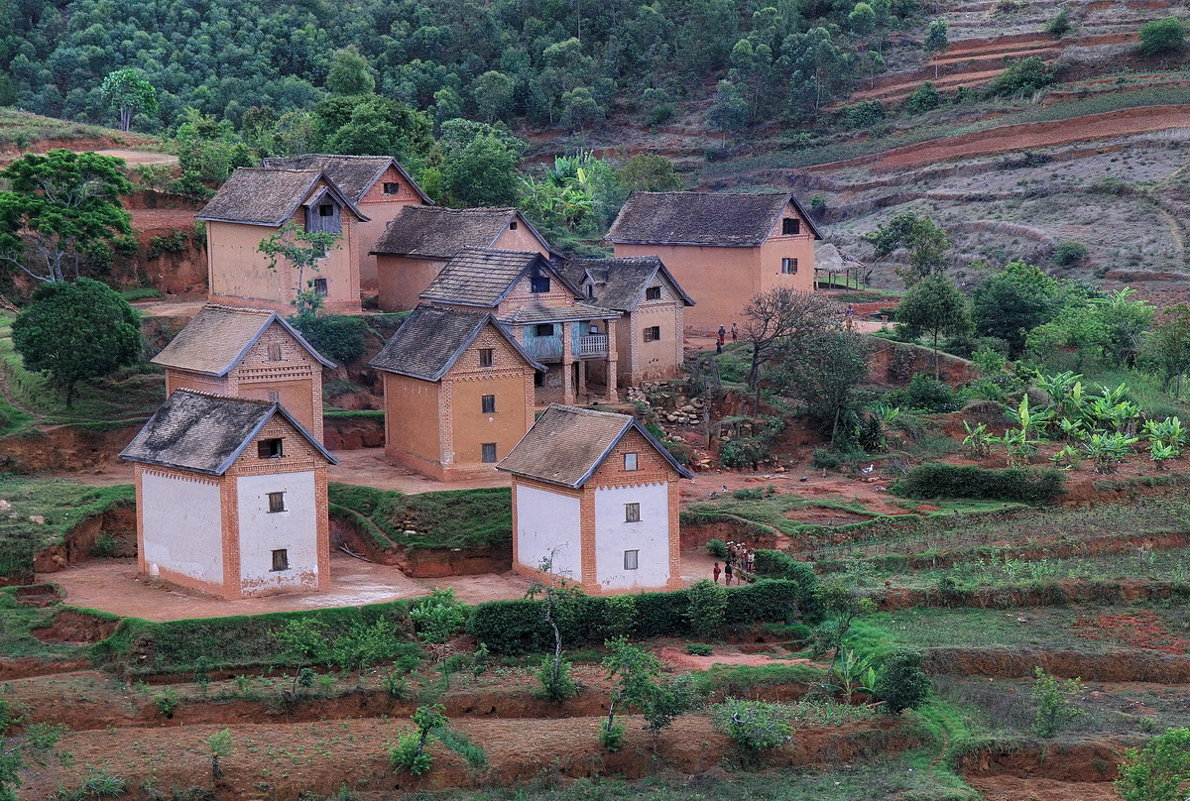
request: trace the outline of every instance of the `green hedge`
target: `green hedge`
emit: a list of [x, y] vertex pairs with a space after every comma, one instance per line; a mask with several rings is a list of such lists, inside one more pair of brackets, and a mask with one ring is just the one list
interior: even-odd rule
[[819, 622], [824, 615], [816, 592], [819, 583], [814, 567], [807, 563], [795, 559], [788, 554], [780, 551], [759, 548], [755, 553], [754, 573], [761, 579], [777, 579], [792, 582], [799, 588], [797, 601], [802, 617], [813, 623]]
[[[294, 667], [304, 663], [283, 654], [274, 637], [290, 620], [305, 618], [315, 620], [324, 625], [331, 639], [347, 632], [356, 624], [370, 625], [386, 616], [394, 622], [398, 630], [411, 632], [407, 600], [363, 606], [161, 622], [153, 622], [137, 618], [124, 618], [110, 637], [92, 646], [90, 654], [93, 663], [133, 675], [190, 672], [203, 665], [209, 670]], [[391, 659], [419, 648], [411, 638], [392, 640]]]
[[[547, 650], [553, 647], [553, 633], [543, 619], [542, 600], [512, 600], [483, 603], [474, 608], [468, 624], [469, 630], [495, 654], [515, 654]], [[764, 580], [748, 586], [727, 588], [726, 620], [732, 626], [771, 621], [784, 621], [793, 614], [803, 593], [803, 587], [797, 582], [780, 580]], [[693, 631], [687, 619], [688, 595], [685, 589], [666, 593], [643, 593], [631, 596], [636, 606], [636, 622], [630, 636], [640, 639], [668, 636], [689, 636]], [[562, 615], [561, 629], [566, 647], [579, 647], [600, 644], [612, 634], [606, 627], [608, 598], [583, 596], [577, 600], [568, 614]]]
[[1065, 474], [1058, 470], [1033, 468], [1012, 468], [992, 470], [969, 465], [953, 465], [938, 463], [929, 463], [916, 466], [903, 478], [892, 484], [889, 489], [895, 494], [916, 499], [959, 498], [1003, 500], [1034, 504], [1042, 504], [1054, 502], [1064, 491]]

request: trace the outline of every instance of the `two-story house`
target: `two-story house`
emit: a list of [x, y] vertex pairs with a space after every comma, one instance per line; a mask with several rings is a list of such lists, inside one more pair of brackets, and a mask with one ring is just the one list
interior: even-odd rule
[[432, 201], [398, 162], [390, 156], [306, 154], [297, 156], [265, 158], [262, 166], [298, 170], [319, 170], [325, 173], [369, 219], [359, 222], [356, 228], [356, 235], [359, 241], [359, 266], [361, 286], [364, 292], [376, 292], [378, 288], [377, 261], [372, 251], [388, 224], [409, 204], [432, 205]]
[[464, 249], [473, 248], [536, 252], [548, 258], [555, 255], [551, 247], [529, 222], [515, 208], [487, 208], [453, 209], [435, 206], [408, 205], [401, 209], [372, 248], [379, 275], [379, 307], [385, 311], [400, 311], [415, 308], [421, 295], [449, 260]]
[[779, 286], [801, 291], [812, 291], [814, 278], [814, 241], [822, 238], [809, 215], [791, 193], [635, 192], [630, 196], [605, 237], [613, 245], [616, 257], [658, 256], [689, 295], [699, 302], [685, 314], [686, 325], [693, 330], [712, 331], [739, 319], [750, 298]]
[[546, 410], [498, 468], [512, 474], [513, 532], [513, 570], [525, 575], [536, 575], [544, 563], [549, 575], [579, 584], [589, 594], [681, 588], [678, 479], [693, 476], [631, 416], [553, 404]]
[[[487, 310], [507, 328], [526, 352], [549, 369], [537, 375], [537, 401], [542, 404], [558, 400], [571, 403], [593, 395], [612, 400], [618, 399], [616, 346], [614, 322], [622, 313], [585, 302], [578, 289], [541, 253], [484, 249], [465, 249], [448, 262], [420, 296], [423, 303], [462, 310]], [[596, 387], [590, 364], [600, 362], [596, 369], [605, 382]]]
[[[360, 313], [360, 266], [361, 252], [357, 226], [370, 220], [323, 170], [296, 170], [277, 168], [238, 168], [195, 218], [206, 223], [210, 301], [227, 305], [261, 307], [283, 312], [291, 311], [299, 290], [305, 290], [307, 281], [322, 297], [325, 310], [341, 313]], [[258, 251], [261, 243], [281, 230], [289, 222], [305, 230], [339, 234], [339, 240], [319, 262], [317, 271], [308, 270], [299, 282], [298, 271], [279, 256], [275, 268], [270, 266], [270, 257]]]
[[135, 464], [138, 562], [140, 573], [231, 599], [284, 592], [326, 590], [330, 584], [327, 467], [336, 460], [284, 408], [273, 402], [211, 395], [183, 388], [173, 392], [120, 455]]
[[370, 364], [383, 374], [385, 406], [385, 454], [397, 462], [443, 482], [491, 475], [497, 462], [511, 450], [532, 424], [534, 415], [534, 376], [546, 368], [528, 355], [514, 337], [486, 310], [466, 310], [422, 305], [415, 309]]
[[598, 306], [619, 311], [623, 314], [615, 323], [620, 386], [637, 386], [646, 381], [669, 379], [680, 375], [684, 357], [684, 311], [694, 304], [658, 257], [628, 257], [604, 259], [577, 259], [568, 263], [564, 271], [583, 297]]
[[323, 438], [322, 369], [336, 366], [324, 358], [282, 317], [273, 311], [208, 304], [150, 361], [165, 368], [167, 398], [180, 388], [228, 396], [235, 396], [278, 403], [320, 442]]

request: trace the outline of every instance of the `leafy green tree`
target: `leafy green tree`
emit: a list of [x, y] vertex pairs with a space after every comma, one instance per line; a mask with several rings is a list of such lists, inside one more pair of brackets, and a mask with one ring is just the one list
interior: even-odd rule
[[1179, 18], [1171, 16], [1163, 19], [1150, 21], [1141, 26], [1138, 37], [1140, 52], [1146, 55], [1156, 55], [1179, 52], [1185, 48], [1186, 31], [1187, 27], [1186, 23]]
[[444, 156], [441, 170], [443, 187], [451, 205], [460, 207], [499, 206], [516, 206], [519, 153], [511, 148], [503, 137], [485, 133], [477, 136], [456, 150], [448, 151]]
[[1092, 298], [1090, 303], [1099, 319], [1104, 335], [1103, 349], [1106, 355], [1118, 364], [1134, 367], [1145, 338], [1156, 312], [1156, 308], [1144, 300], [1132, 300], [1137, 290], [1125, 288], [1106, 298]]
[[707, 121], [710, 126], [725, 133], [738, 133], [747, 127], [751, 113], [747, 100], [742, 92], [735, 84], [728, 80], [720, 80], [718, 86], [715, 101], [707, 117]]
[[441, 704], [418, 706], [411, 718], [416, 728], [414, 732], [402, 735], [398, 738], [398, 745], [390, 751], [390, 760], [395, 772], [407, 771], [416, 777], [429, 771], [432, 766], [432, 756], [427, 752], [430, 736], [449, 725], [449, 720], [444, 713], [445, 709]]
[[583, 130], [606, 115], [606, 109], [596, 100], [590, 88], [581, 85], [565, 92], [561, 95], [562, 123], [572, 130]]
[[257, 251], [269, 257], [268, 268], [275, 271], [281, 259], [297, 273], [295, 297], [291, 302], [295, 307], [298, 318], [313, 317], [323, 302], [323, 296], [315, 288], [315, 277], [305, 278], [307, 271], [318, 272], [321, 260], [325, 258], [331, 249], [337, 247], [342, 234], [319, 231], [309, 231], [291, 221], [286, 223], [275, 233], [260, 242]]
[[914, 114], [923, 114], [942, 106], [944, 102], [941, 94], [931, 81], [924, 82], [907, 97], [906, 104], [910, 112]]
[[645, 649], [631, 645], [624, 636], [604, 642], [610, 653], [603, 661], [611, 689], [607, 717], [601, 729], [600, 738], [607, 750], [612, 751], [618, 750], [623, 738], [623, 726], [614, 722], [617, 711], [643, 710], [648, 707], [657, 691], [657, 682], [661, 668], [660, 663], [654, 655]]
[[83, 259], [110, 260], [113, 248], [123, 248], [131, 234], [131, 216], [123, 207], [120, 196], [131, 193], [131, 184], [121, 171], [123, 160], [93, 153], [77, 153], [62, 149], [53, 149], [44, 154], [27, 154], [0, 171], [0, 178], [8, 182], [8, 190], [0, 193], [0, 261], [15, 267], [40, 282], [64, 281], [69, 275], [78, 276]]
[[483, 120], [489, 123], [512, 116], [513, 100], [516, 85], [515, 79], [500, 71], [490, 70], [477, 77], [472, 87], [472, 96]]
[[1054, 736], [1062, 726], [1074, 718], [1085, 713], [1070, 703], [1070, 697], [1082, 690], [1082, 683], [1078, 678], [1062, 681], [1038, 666], [1034, 672], [1035, 678], [1033, 690], [1033, 696], [1037, 706], [1034, 723], [1034, 730], [1038, 736], [1048, 738]]
[[727, 598], [725, 587], [707, 579], [703, 579], [690, 586], [687, 590], [688, 597], [687, 618], [694, 631], [702, 637], [712, 636], [725, 621]]
[[130, 130], [133, 118], [137, 112], [153, 115], [159, 108], [156, 88], [146, 80], [142, 72], [136, 69], [120, 69], [109, 73], [103, 81], [100, 91], [109, 104], [118, 110], [120, 130], [126, 131]]
[[194, 108], [187, 108], [182, 113], [182, 121], [175, 132], [181, 176], [173, 185], [175, 191], [201, 198], [213, 194], [206, 186], [222, 184], [237, 167], [255, 165], [257, 161], [245, 143], [228, 120], [217, 120], [212, 116], [203, 114]]
[[1140, 749], [1132, 748], [1125, 752], [1124, 760], [1119, 767], [1120, 778], [1115, 782], [1115, 789], [1124, 801], [1183, 801], [1187, 787], [1190, 783], [1190, 728], [1184, 727], [1169, 730], [1150, 740]]
[[943, 271], [947, 268], [947, 253], [951, 247], [946, 231], [937, 225], [928, 217], [910, 212], [905, 212], [895, 216], [886, 224], [860, 237], [873, 246], [875, 264], [901, 249], [907, 249], [909, 254], [909, 269], [899, 272], [908, 287], [922, 278]]
[[769, 750], [781, 747], [790, 741], [792, 730], [780, 706], [766, 702], [738, 700], [732, 699], [718, 705], [713, 710], [712, 719], [716, 728], [730, 736], [747, 756], [754, 758]]
[[923, 44], [924, 48], [930, 52], [938, 52], [944, 50], [948, 45], [948, 27], [945, 19], [940, 18], [933, 21], [929, 24]]
[[433, 125], [428, 115], [414, 110], [407, 104], [374, 95], [356, 95], [351, 97], [327, 99], [318, 105], [325, 129], [337, 124], [336, 128], [326, 136], [325, 147], [328, 152], [347, 155], [365, 155], [374, 154], [391, 155], [414, 170], [424, 163], [433, 146]]
[[832, 654], [831, 665], [833, 669], [842, 650], [845, 639], [854, 621], [858, 618], [876, 611], [875, 602], [859, 593], [855, 588], [839, 580], [822, 581], [815, 589], [816, 600], [829, 619], [819, 627], [816, 637], [822, 652], [829, 650]]
[[1052, 84], [1056, 79], [1054, 71], [1038, 57], [1032, 56], [1021, 60], [1009, 60], [1004, 71], [990, 83], [988, 90], [991, 95], [1008, 95], [1029, 94]]
[[376, 83], [367, 60], [359, 52], [354, 45], [334, 52], [326, 81], [326, 90], [335, 95], [369, 95], [374, 92]]
[[1002, 271], [986, 278], [972, 291], [972, 316], [976, 335], [999, 338], [1008, 344], [1010, 358], [1017, 359], [1024, 352], [1028, 332], [1054, 318], [1061, 308], [1062, 300], [1058, 282], [1036, 267], [1020, 260], [1006, 265]]
[[207, 745], [210, 756], [212, 780], [218, 782], [223, 776], [221, 760], [229, 758], [235, 750], [230, 730], [226, 728], [207, 737]]
[[30, 305], [17, 317], [12, 330], [13, 346], [21, 356], [26, 369], [47, 373], [54, 382], [64, 389], [67, 407], [72, 405], [78, 383], [109, 376], [122, 368], [139, 363], [142, 345], [138, 313], [118, 294], [104, 284], [84, 277], [72, 282], [59, 281], [43, 284], [34, 292]]
[[861, 1], [857, 3], [848, 15], [848, 23], [852, 32], [860, 36], [864, 36], [870, 33], [875, 29], [877, 20], [876, 13], [869, 3]]
[[802, 399], [810, 416], [817, 420], [835, 443], [841, 434], [841, 424], [847, 412], [853, 410], [857, 404], [857, 389], [868, 378], [867, 354], [870, 348], [866, 338], [857, 333], [840, 329], [836, 326], [807, 336], [791, 339], [781, 355], [775, 383], [785, 394]]
[[1181, 397], [1183, 378], [1190, 370], [1190, 304], [1182, 303], [1164, 310], [1154, 330], [1148, 344], [1149, 352], [1161, 373], [1167, 390], [1172, 388], [1176, 397]]
[[455, 597], [453, 589], [435, 589], [429, 597], [415, 601], [410, 610], [410, 616], [420, 637], [426, 642], [436, 644], [446, 643], [450, 638], [460, 631], [466, 622], [466, 606]]
[[762, 367], [779, 357], [783, 349], [791, 342], [816, 335], [837, 325], [837, 307], [830, 298], [811, 292], [800, 292], [784, 287], [778, 287], [753, 297], [743, 311], [745, 321], [742, 332], [745, 341], [751, 343], [752, 355], [747, 381], [754, 392], [754, 406], [759, 409], [760, 376]]
[[629, 158], [619, 170], [619, 178], [623, 187], [630, 191], [662, 192], [680, 190], [683, 186], [683, 180], [677, 173], [671, 161], [662, 155], [649, 153], [640, 153]]
[[924, 335], [930, 338], [934, 355], [935, 379], [940, 378], [939, 340], [941, 336], [961, 336], [971, 331], [971, 322], [967, 300], [948, 276], [937, 274], [923, 278], [913, 285], [897, 309], [897, 319], [904, 324], [907, 335], [913, 337]]
[[916, 652], [902, 649], [889, 654], [881, 661], [872, 690], [874, 696], [884, 702], [886, 710], [895, 715], [907, 709], [916, 708], [925, 703], [929, 696], [932, 685], [930, 679], [922, 670], [922, 655]]
[[544, 621], [554, 634], [554, 648], [552, 654], [544, 659], [538, 671], [538, 677], [542, 685], [543, 694], [550, 700], [563, 701], [577, 694], [578, 689], [570, 674], [570, 663], [563, 658], [563, 626], [573, 618], [583, 597], [582, 589], [572, 584], [565, 576], [558, 578], [552, 574], [555, 555], [552, 550], [538, 568], [538, 578], [530, 586], [526, 596], [532, 598], [539, 594], [543, 595], [542, 613]]

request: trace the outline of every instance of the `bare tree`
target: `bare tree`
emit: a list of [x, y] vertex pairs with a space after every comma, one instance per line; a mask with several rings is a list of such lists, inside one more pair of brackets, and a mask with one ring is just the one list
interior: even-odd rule
[[839, 325], [840, 317], [837, 305], [825, 296], [810, 292], [802, 292], [787, 288], [775, 288], [753, 297], [743, 311], [746, 321], [743, 329], [744, 339], [752, 343], [752, 360], [747, 381], [754, 394], [754, 413], [759, 409], [760, 373], [762, 366], [776, 358], [784, 345], [796, 338], [816, 334]]

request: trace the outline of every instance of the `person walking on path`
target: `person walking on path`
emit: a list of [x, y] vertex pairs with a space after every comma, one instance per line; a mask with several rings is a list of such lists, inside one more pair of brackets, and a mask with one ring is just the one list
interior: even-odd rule
[[738, 338], [739, 329], [737, 321], [733, 321], [731, 328], [731, 337], [733, 342], [737, 342]]
[[732, 582], [733, 572], [733, 565], [730, 559], [726, 561], [724, 570], [725, 582], [725, 586], [730, 586]]
[[718, 583], [722, 572], [720, 567], [719, 562], [715, 561], [713, 566], [713, 570], [712, 570], [714, 582]]

